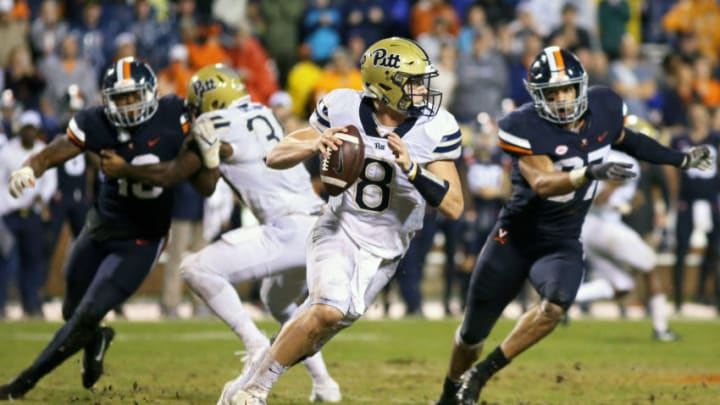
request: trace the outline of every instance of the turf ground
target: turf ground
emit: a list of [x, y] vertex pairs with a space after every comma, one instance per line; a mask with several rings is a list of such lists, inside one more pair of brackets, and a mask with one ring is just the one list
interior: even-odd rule
[[[720, 321], [679, 321], [672, 324], [684, 339], [675, 343], [657, 343], [650, 340], [650, 324], [645, 321], [606, 321], [578, 320], [558, 329], [545, 341], [516, 360], [489, 383], [481, 397], [489, 404], [565, 404], [569, 405], [618, 404], [720, 404]], [[224, 383], [241, 370], [242, 364], [234, 352], [243, 349], [238, 341], [219, 321], [182, 321], [178, 322], [112, 322], [118, 334], [106, 358], [106, 374], [91, 392], [80, 386], [80, 358], [77, 354], [38, 384], [22, 403], [27, 405], [44, 404], [214, 404]], [[451, 338], [458, 321], [399, 320], [395, 321], [361, 321], [335, 338], [324, 351], [331, 372], [342, 387], [345, 404], [429, 404], [438, 394], [448, 357]], [[8, 380], [30, 362], [51, 337], [58, 324], [38, 322], [0, 322], [0, 381]], [[302, 367], [296, 367], [280, 379], [269, 398], [270, 405], [306, 404], [311, 381]], [[503, 319], [488, 340], [488, 347], [494, 347], [514, 323]], [[276, 327], [268, 322], [260, 325], [272, 334]]]

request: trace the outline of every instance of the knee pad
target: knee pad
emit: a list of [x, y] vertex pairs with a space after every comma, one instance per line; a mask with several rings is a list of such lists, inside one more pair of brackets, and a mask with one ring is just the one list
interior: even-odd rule
[[485, 338], [481, 338], [478, 340], [476, 336], [473, 336], [469, 334], [462, 334], [462, 325], [456, 329], [454, 337], [454, 341], [456, 345], [464, 350], [475, 350], [479, 348], [484, 344]]
[[562, 304], [553, 302], [547, 300], [543, 300], [540, 304], [539, 310], [541, 315], [547, 318], [551, 319], [555, 321], [560, 321], [565, 313], [565, 308]]

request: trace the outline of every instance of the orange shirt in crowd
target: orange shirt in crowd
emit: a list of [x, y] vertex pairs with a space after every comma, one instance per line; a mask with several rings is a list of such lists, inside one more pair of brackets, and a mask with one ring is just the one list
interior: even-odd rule
[[191, 41], [186, 42], [185, 44], [188, 50], [188, 60], [191, 67], [196, 70], [211, 64], [221, 63], [228, 64], [229, 62], [229, 58], [225, 50], [219, 42], [215, 39], [208, 39], [207, 43], [201, 44]]
[[256, 38], [248, 36], [241, 45], [229, 50], [228, 52], [232, 65], [241, 75], [248, 91], [253, 101], [267, 105], [270, 96], [279, 90], [279, 88], [276, 77], [270, 66], [270, 60], [267, 53]]
[[173, 93], [182, 98], [186, 98], [187, 94], [187, 85], [194, 72], [182, 62], [174, 61], [166, 68], [159, 72], [158, 77], [159, 82], [167, 85], [166, 90]]
[[315, 102], [319, 101], [322, 97], [331, 91], [340, 88], [346, 88], [358, 90], [363, 90], [363, 84], [361, 74], [358, 69], [355, 68], [346, 72], [338, 72], [332, 69], [327, 69], [323, 71], [314, 89]]
[[713, 61], [718, 61], [718, 57], [717, 53], [720, 52], [720, 7], [715, 0], [682, 0], [675, 5], [663, 16], [662, 25], [666, 31], [678, 33], [693, 33], [695, 37], [700, 50]]
[[437, 5], [430, 4], [433, 2], [420, 1], [413, 6], [411, 13], [410, 29], [412, 37], [416, 38], [421, 34], [431, 31], [433, 26], [433, 20], [438, 17], [444, 17], [449, 23], [449, 32], [454, 36], [458, 35], [460, 28], [460, 21], [454, 9], [451, 5], [442, 3]]

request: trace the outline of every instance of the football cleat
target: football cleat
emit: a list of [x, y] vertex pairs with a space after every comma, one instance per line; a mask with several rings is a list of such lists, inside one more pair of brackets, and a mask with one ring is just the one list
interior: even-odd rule
[[261, 398], [243, 390], [239, 390], [230, 400], [230, 405], [267, 405], [265, 399]]
[[333, 379], [329, 379], [329, 380], [320, 384], [313, 383], [311, 394], [309, 398], [310, 402], [327, 403], [337, 403], [341, 401], [342, 397], [339, 385]]
[[487, 381], [487, 377], [486, 377], [478, 371], [477, 367], [474, 367], [467, 372], [463, 377], [462, 385], [457, 394], [458, 404], [461, 405], [476, 405], [478, 401], [481, 391]]
[[671, 330], [669, 329], [664, 331], [653, 330], [653, 339], [660, 342], [672, 342], [680, 340], [680, 336]]
[[457, 397], [458, 396], [453, 396], [449, 397], [444, 394], [442, 394], [439, 399], [432, 403], [432, 405], [458, 405], [459, 403]]
[[114, 330], [110, 327], [101, 327], [99, 332], [92, 342], [85, 347], [83, 356], [82, 367], [82, 383], [85, 388], [89, 389], [97, 382], [103, 373], [103, 363], [104, 357], [115, 334]]
[[20, 376], [16, 377], [18, 378], [13, 379], [10, 383], [0, 386], [0, 401], [4, 401], [6, 400], [10, 401], [19, 399], [23, 398], [25, 394], [33, 388], [35, 384], [35, 380], [24, 379]]

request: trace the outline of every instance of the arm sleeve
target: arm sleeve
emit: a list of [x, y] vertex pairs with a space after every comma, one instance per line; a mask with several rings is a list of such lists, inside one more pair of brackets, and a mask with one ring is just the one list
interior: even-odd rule
[[613, 145], [614, 149], [624, 152], [641, 160], [656, 164], [663, 164], [672, 165], [678, 167], [684, 162], [685, 154], [676, 150], [664, 147], [656, 141], [645, 135], [627, 128], [624, 128], [625, 134], [621, 142]]

